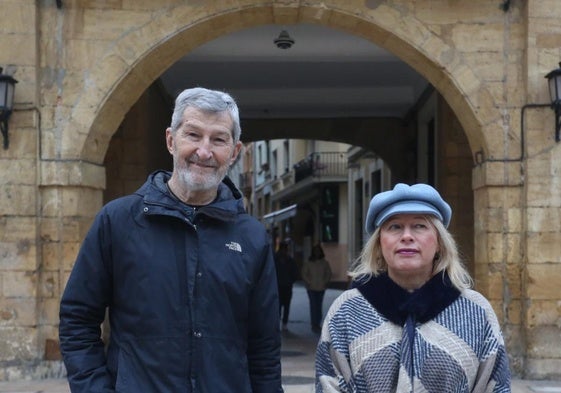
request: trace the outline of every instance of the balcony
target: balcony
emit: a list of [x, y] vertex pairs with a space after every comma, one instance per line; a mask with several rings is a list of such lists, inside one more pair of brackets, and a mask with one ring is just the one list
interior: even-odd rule
[[253, 184], [253, 171], [250, 171], [239, 174], [239, 187], [242, 192], [244, 196], [248, 197], [252, 196], [251, 195]]
[[310, 177], [316, 178], [321, 177], [338, 178], [347, 177], [347, 160], [346, 153], [340, 152], [314, 152], [304, 159], [294, 165], [294, 174], [296, 183]]

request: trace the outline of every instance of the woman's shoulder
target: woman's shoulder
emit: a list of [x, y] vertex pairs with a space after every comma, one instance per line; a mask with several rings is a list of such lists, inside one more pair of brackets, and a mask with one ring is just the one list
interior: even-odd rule
[[461, 296], [466, 299], [482, 307], [487, 308], [491, 307], [490, 303], [485, 296], [484, 296], [480, 293], [472, 289], [465, 289], [461, 291]]
[[330, 310], [331, 314], [333, 314], [341, 310], [345, 310], [350, 308], [354, 308], [355, 303], [360, 303], [364, 300], [363, 295], [359, 292], [357, 288], [353, 288], [344, 291], [337, 297], [335, 299], [330, 306]]
[[[364, 297], [356, 287], [345, 291], [336, 298], [329, 309], [324, 322], [330, 326], [331, 333], [345, 331], [345, 337], [351, 341], [367, 332], [378, 327], [387, 322], [387, 319], [374, 308]], [[399, 337], [401, 331], [401, 327], [397, 325], [388, 326], [388, 333], [391, 329], [391, 334]]]
[[498, 319], [490, 301], [486, 297], [480, 293], [472, 289], [464, 289], [461, 293], [461, 297], [481, 308], [484, 312], [488, 321], [489, 321], [494, 328], [494, 330], [499, 330], [499, 324]]

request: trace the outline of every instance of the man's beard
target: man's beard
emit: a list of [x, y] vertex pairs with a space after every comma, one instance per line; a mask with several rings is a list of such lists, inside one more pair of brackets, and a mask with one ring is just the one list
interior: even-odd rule
[[191, 162], [182, 161], [174, 157], [174, 164], [179, 176], [179, 180], [183, 183], [184, 187], [190, 191], [204, 191], [216, 189], [222, 181], [226, 175], [228, 170], [228, 166], [216, 167], [211, 172], [197, 173], [188, 167], [191, 165], [196, 165]]

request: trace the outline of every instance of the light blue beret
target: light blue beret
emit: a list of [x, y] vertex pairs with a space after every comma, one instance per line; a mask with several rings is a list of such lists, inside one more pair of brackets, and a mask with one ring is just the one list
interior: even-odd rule
[[379, 193], [374, 196], [370, 203], [366, 219], [366, 231], [369, 236], [390, 217], [399, 214], [427, 214], [432, 215], [441, 220], [445, 227], [448, 227], [451, 219], [452, 211], [449, 205], [445, 202], [437, 191], [429, 185], [420, 183], [416, 184], [410, 186], [399, 182], [392, 190]]

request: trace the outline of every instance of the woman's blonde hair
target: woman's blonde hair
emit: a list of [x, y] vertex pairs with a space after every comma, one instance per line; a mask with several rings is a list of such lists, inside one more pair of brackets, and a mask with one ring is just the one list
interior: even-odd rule
[[[473, 280], [461, 261], [456, 243], [453, 237], [440, 220], [430, 215], [425, 215], [426, 219], [436, 230], [440, 250], [435, 257], [433, 269], [433, 275], [446, 271], [453, 286], [460, 290], [471, 288], [473, 284]], [[378, 227], [367, 241], [349, 274], [354, 280], [361, 280], [370, 278], [388, 270], [387, 264], [383, 257], [380, 240], [380, 227]]]

